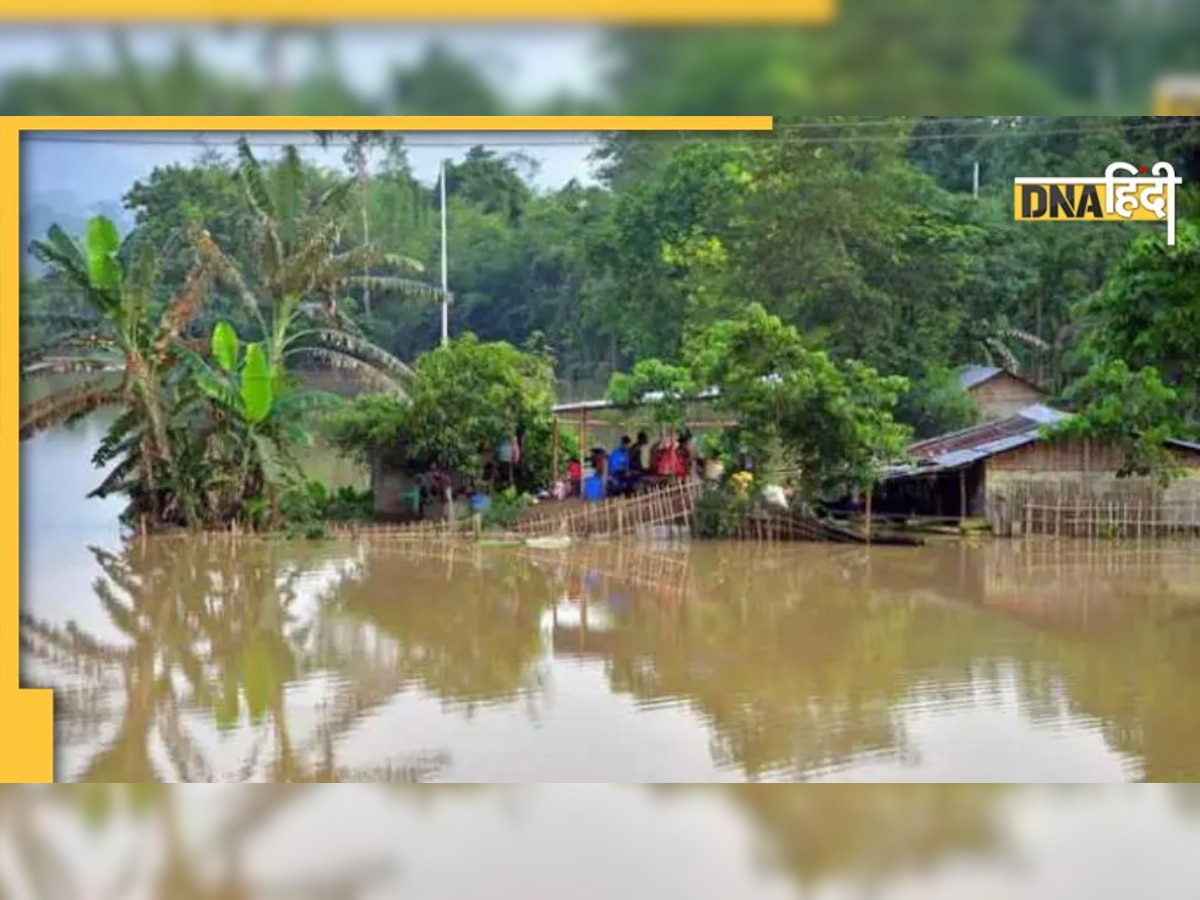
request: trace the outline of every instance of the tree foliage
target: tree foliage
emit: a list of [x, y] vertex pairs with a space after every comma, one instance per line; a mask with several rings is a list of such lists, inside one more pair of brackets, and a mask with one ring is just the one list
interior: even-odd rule
[[[827, 412], [797, 385], [768, 387], [745, 374], [789, 367], [868, 400], [922, 436], [963, 427], [974, 416], [952, 376], [964, 364], [999, 364], [1079, 404], [1088, 393], [1075, 382], [1101, 384], [1110, 365], [1123, 360], [1132, 373], [1152, 366], [1175, 393], [1181, 437], [1200, 426], [1196, 213], [1200, 196], [1186, 186], [1200, 176], [1200, 125], [1188, 117], [823, 117], [780, 117], [772, 134], [604, 136], [596, 154], [600, 183], [537, 187], [526, 159], [480, 147], [448, 166], [451, 331], [477, 334], [481, 345], [523, 347], [534, 337], [563, 399], [655, 399], [649, 411], [664, 424], [680, 422], [682, 398], [723, 382], [778, 441], [788, 417], [773, 422], [757, 406], [787, 392], [797, 422], [811, 428]], [[414, 176], [402, 141], [366, 132], [327, 138], [349, 142], [345, 172], [314, 165], [292, 150], [262, 160], [246, 145], [228, 158], [210, 152], [191, 165], [160, 168], [131, 187], [125, 199], [137, 222], [118, 259], [131, 268], [141, 246], [156, 250], [159, 276], [145, 295], [153, 306], [167, 303], [197, 270], [212, 284], [179, 335], [184, 343], [204, 345], [219, 321], [228, 321], [246, 342], [262, 342], [272, 368], [346, 367], [398, 397], [414, 389], [414, 372], [402, 362], [437, 350], [440, 294], [423, 272], [441, 268], [436, 190]], [[1139, 161], [1171, 160], [1183, 176], [1175, 248], [1152, 223], [1030, 223], [1013, 221], [1011, 179], [1017, 175], [1095, 175], [1114, 159]], [[26, 363], [55, 358], [64, 349], [99, 360], [122, 356], [113, 323], [92, 329], [100, 317], [63, 272], [54, 267], [21, 286]], [[885, 422], [857, 421], [829, 446], [851, 444]], [[729, 344], [739, 328], [766, 342], [755, 350]], [[424, 428], [448, 430], [451, 422], [430, 411]], [[808, 455], [829, 453], [813, 436], [801, 436]], [[843, 475], [856, 479], [862, 468], [854, 462]]]
[[768, 313], [760, 304], [751, 304], [740, 318], [718, 322], [690, 337], [686, 350], [697, 382], [713, 386], [718, 392], [715, 405], [737, 417], [739, 439], [753, 453], [759, 466], [797, 469], [796, 479], [811, 499], [848, 487], [859, 488], [873, 483], [882, 464], [902, 457], [910, 430], [894, 421], [893, 412], [908, 383], [900, 376], [883, 376], [857, 360], [834, 361], [826, 351], [809, 347], [797, 329]]
[[419, 475], [435, 465], [443, 471], [479, 477], [484, 458], [504, 441], [517, 437], [522, 443], [521, 486], [532, 487], [550, 478], [551, 411], [554, 385], [552, 365], [544, 356], [528, 353], [503, 342], [483, 342], [469, 333], [445, 345], [421, 355], [414, 364], [415, 376], [411, 393], [406, 399], [365, 395], [334, 416], [331, 426], [334, 442], [343, 453], [369, 460], [381, 454], [388, 463]]
[[1124, 360], [1112, 360], [1094, 366], [1072, 386], [1066, 397], [1078, 407], [1077, 414], [1049, 429], [1049, 435], [1055, 440], [1087, 439], [1118, 447], [1123, 454], [1123, 463], [1117, 474], [1122, 477], [1137, 475], [1154, 477], [1166, 484], [1179, 471], [1176, 462], [1165, 442], [1183, 432], [1178, 416], [1180, 394], [1162, 381], [1160, 373], [1151, 366], [1132, 371]]

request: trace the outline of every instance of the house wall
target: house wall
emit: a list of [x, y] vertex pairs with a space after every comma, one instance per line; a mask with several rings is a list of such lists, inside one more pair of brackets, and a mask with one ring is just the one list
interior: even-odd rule
[[969, 393], [975, 400], [979, 407], [983, 421], [999, 420], [1011, 417], [1030, 405], [1043, 402], [1045, 394], [1025, 382], [1006, 373], [1001, 373], [971, 389]]
[[1124, 523], [1132, 530], [1150, 529], [1158, 525], [1200, 527], [1200, 452], [1172, 451], [1184, 474], [1165, 489], [1153, 479], [1141, 477], [1118, 478], [1116, 474], [1123, 462], [1123, 453], [1116, 447], [1085, 440], [1065, 444], [1035, 443], [993, 457], [986, 462], [986, 514], [998, 534], [1010, 534], [1032, 526], [1037, 531], [1063, 527], [1063, 521], [1078, 521], [1080, 528], [1097, 528], [1095, 522]]

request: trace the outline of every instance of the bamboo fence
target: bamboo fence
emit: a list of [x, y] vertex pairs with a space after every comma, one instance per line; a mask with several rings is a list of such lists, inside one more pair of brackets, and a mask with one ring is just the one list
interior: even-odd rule
[[1036, 535], [1078, 538], [1164, 538], [1200, 536], [1200, 491], [1174, 496], [1150, 483], [1138, 482], [1098, 489], [1084, 482], [1065, 481], [1005, 484], [1004, 493], [989, 500], [995, 533], [1002, 535]]
[[524, 537], [565, 535], [576, 537], [605, 536], [616, 537], [638, 535], [657, 528], [690, 525], [696, 500], [704, 485], [696, 480], [674, 483], [631, 497], [614, 497], [594, 502], [567, 501], [561, 504], [547, 503], [535, 508], [517, 524], [516, 532]]

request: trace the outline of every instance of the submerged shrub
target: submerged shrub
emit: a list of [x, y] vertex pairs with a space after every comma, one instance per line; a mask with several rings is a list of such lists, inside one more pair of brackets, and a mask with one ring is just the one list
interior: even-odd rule
[[523, 510], [532, 504], [532, 498], [527, 494], [521, 493], [512, 486], [491, 497], [490, 505], [483, 516], [483, 524], [484, 528], [500, 530], [512, 528], [516, 525]]
[[749, 508], [748, 499], [725, 486], [712, 486], [707, 488], [697, 497], [693, 511], [692, 531], [695, 538], [713, 540], [737, 537]]

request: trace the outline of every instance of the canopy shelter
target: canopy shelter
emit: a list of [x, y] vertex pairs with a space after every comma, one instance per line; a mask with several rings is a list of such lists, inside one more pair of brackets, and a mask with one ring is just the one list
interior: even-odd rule
[[[552, 471], [557, 475], [559, 468], [559, 429], [564, 425], [576, 427], [579, 433], [580, 465], [584, 465], [589, 451], [587, 438], [590, 427], [617, 427], [625, 423], [640, 410], [662, 399], [662, 394], [648, 394], [635, 404], [620, 405], [605, 399], [556, 404], [553, 408]], [[733, 417], [712, 408], [719, 392], [712, 390], [700, 393], [685, 403], [683, 426], [692, 429], [710, 429], [731, 427], [737, 424]]]

